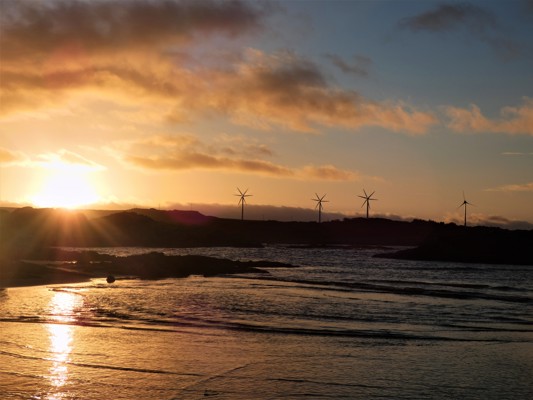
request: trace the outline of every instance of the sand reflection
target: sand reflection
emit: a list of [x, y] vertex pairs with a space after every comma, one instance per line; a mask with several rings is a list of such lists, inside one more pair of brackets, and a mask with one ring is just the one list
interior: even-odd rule
[[74, 326], [68, 323], [75, 321], [75, 311], [79, 306], [82, 300], [80, 296], [74, 293], [64, 292], [55, 292], [50, 303], [50, 318], [57, 323], [48, 324], [47, 327], [49, 335], [50, 345], [49, 350], [52, 355], [52, 364], [50, 368], [49, 378], [51, 386], [50, 392], [46, 398], [50, 400], [59, 399], [63, 398], [65, 394], [63, 390], [69, 379], [69, 365], [72, 348]]

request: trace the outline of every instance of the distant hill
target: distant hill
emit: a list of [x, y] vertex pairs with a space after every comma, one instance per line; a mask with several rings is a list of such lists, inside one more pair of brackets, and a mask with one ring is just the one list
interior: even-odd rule
[[88, 218], [84, 213], [51, 209], [37, 209], [27, 207], [0, 213], [0, 230], [2, 237], [0, 252], [4, 257], [21, 258], [47, 247], [89, 247], [112, 246], [173, 247], [224, 246], [244, 247], [268, 244], [288, 244], [304, 246], [334, 246], [385, 245], [420, 246], [417, 250], [391, 255], [398, 258], [436, 259], [474, 262], [478, 260], [529, 263], [533, 231], [509, 231], [504, 229], [476, 227], [472, 228], [429, 221], [415, 220], [410, 222], [376, 218], [358, 218], [338, 220], [320, 223], [310, 222], [248, 221], [210, 217], [195, 211], [140, 209], [110, 213], [100, 217]]

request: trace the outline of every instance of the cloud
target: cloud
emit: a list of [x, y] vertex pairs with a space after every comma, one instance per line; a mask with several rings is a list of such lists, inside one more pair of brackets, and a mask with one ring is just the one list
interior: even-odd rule
[[[158, 135], [134, 141], [119, 143], [113, 151], [128, 165], [145, 170], [160, 170], [179, 171], [199, 169], [208, 170], [230, 171], [242, 173], [251, 173], [280, 178], [325, 180], [334, 181], [358, 180], [360, 176], [357, 172], [340, 169], [332, 165], [318, 166], [307, 166], [299, 168], [289, 167], [260, 158], [274, 153], [264, 145], [252, 145], [244, 140], [234, 141], [232, 148], [218, 146], [219, 140], [212, 143], [205, 143], [190, 135], [170, 136]], [[250, 147], [259, 150], [254, 154], [250, 152]]]
[[87, 170], [96, 171], [105, 169], [105, 167], [78, 154], [65, 149], [60, 149], [59, 151], [52, 153], [47, 153], [39, 155], [33, 162], [44, 167], [54, 168], [58, 167], [63, 169], [65, 165], [72, 167], [75, 167]]
[[0, 147], [0, 164], [7, 165], [15, 165], [23, 163], [27, 160], [24, 154], [4, 148]]
[[4, 148], [0, 148], [0, 163], [7, 165], [14, 165], [26, 167], [62, 168], [68, 167], [73, 168], [78, 168], [90, 171], [104, 170], [105, 167], [78, 154], [65, 149], [61, 149], [56, 152], [45, 153], [34, 156], [30, 156], [26, 154], [9, 150]]
[[66, 101], [77, 91], [91, 89], [115, 94], [122, 93], [126, 98], [132, 95], [157, 95], [170, 97], [176, 95], [178, 90], [176, 82], [188, 82], [178, 74], [173, 75], [172, 66], [173, 60], [164, 54], [203, 40], [207, 37], [235, 37], [260, 30], [267, 8], [249, 2], [205, 0], [126, 1], [112, 0], [88, 2], [79, 0], [38, 2], [21, 0], [0, 2], [0, 47], [2, 51], [0, 99], [3, 114], [49, 107]]
[[496, 27], [496, 22], [494, 16], [486, 10], [480, 7], [467, 3], [458, 3], [456, 4], [443, 4], [439, 5], [434, 9], [415, 16], [403, 19], [400, 23], [400, 26], [415, 31], [419, 31], [423, 30], [435, 32], [445, 31], [453, 29], [461, 25], [466, 25], [471, 29], [477, 31], [483, 31]]
[[184, 99], [180, 106], [190, 109], [200, 105], [198, 111], [209, 110], [226, 115], [236, 124], [267, 130], [282, 128], [300, 132], [319, 132], [321, 127], [340, 127], [354, 132], [365, 126], [375, 126], [394, 131], [412, 134], [424, 134], [437, 120], [431, 113], [420, 111], [400, 102], [377, 102], [364, 98], [356, 92], [335, 87], [329, 84], [317, 65], [291, 52], [283, 51], [272, 54], [266, 54], [257, 50], [250, 49], [245, 60], [237, 65], [233, 71], [219, 72], [208, 77], [204, 81], [209, 83], [209, 91], [196, 91], [197, 98]]
[[414, 32], [425, 31], [435, 33], [446, 32], [464, 28], [474, 37], [490, 46], [496, 54], [506, 60], [514, 58], [520, 54], [523, 50], [519, 44], [501, 34], [496, 18], [493, 13], [486, 9], [466, 2], [462, 3], [440, 4], [433, 9], [422, 13], [415, 16], [402, 19], [398, 26], [403, 29], [408, 29]]
[[514, 184], [506, 185], [494, 188], [486, 189], [486, 191], [507, 192], [533, 192], [533, 182], [529, 182], [531, 183], [519, 184]]
[[[0, 42], [2, 61], [0, 68], [4, 83], [0, 88], [0, 100], [3, 114], [57, 107], [87, 93], [95, 93], [101, 98], [106, 97], [121, 103], [137, 104], [141, 109], [144, 104], [158, 104], [170, 123], [183, 122], [213, 116], [223, 116], [235, 124], [266, 130], [288, 129], [293, 131], [318, 133], [323, 127], [339, 127], [354, 132], [367, 125], [409, 134], [423, 134], [438, 121], [432, 114], [400, 102], [375, 102], [360, 95], [356, 92], [331, 85], [316, 64], [289, 51], [280, 51], [270, 54], [252, 49], [243, 52], [229, 50], [219, 57], [211, 39], [217, 40], [219, 34], [235, 38], [242, 37], [261, 28], [269, 12], [252, 2], [236, 1], [127, 1], [102, 1], [2, 2]], [[359, 56], [353, 65], [336, 61], [348, 71], [364, 67], [368, 60]]]
[[341, 57], [337, 55], [331, 54], [326, 54], [325, 57], [330, 60], [333, 64], [343, 72], [347, 74], [350, 74], [361, 77], [367, 77], [369, 74], [369, 69], [372, 64], [372, 60], [366, 56], [356, 55], [354, 57], [354, 62], [350, 63], [346, 61]]
[[445, 111], [450, 120], [448, 127], [457, 132], [487, 132], [513, 134], [520, 134], [533, 135], [533, 99], [525, 97], [523, 105], [516, 107], [502, 107], [500, 119], [490, 119], [484, 116], [478, 106], [472, 104], [469, 109], [459, 108], [450, 106], [445, 108]]
[[533, 155], [533, 152], [503, 152], [502, 155], [509, 156], [524, 156]]
[[166, 46], [191, 40], [194, 35], [203, 34], [220, 34], [235, 36], [258, 29], [261, 25], [261, 21], [264, 11], [244, 1], [187, 0], [177, 1], [172, 0], [156, 1], [124, 1], [118, 0], [98, 1], [64, 0], [41, 2], [23, 1], [1, 1], [2, 10], [0, 44], [3, 56], [7, 61], [45, 58], [74, 42], [80, 46], [79, 50], [85, 53], [123, 51], [124, 48], [142, 50], [154, 48], [158, 51], [165, 50]]
[[338, 181], [356, 180], [360, 178], [358, 174], [352, 171], [342, 170], [332, 165], [314, 166], [310, 165], [302, 168], [302, 175], [304, 175], [312, 178], [328, 180], [340, 180]]
[[[511, 220], [503, 216], [487, 215], [480, 213], [473, 213], [468, 216], [468, 226], [481, 226], [498, 227], [511, 230], [520, 229], [529, 230], [533, 229], [533, 224], [527, 221]], [[454, 223], [458, 225], [463, 225], [464, 221], [463, 217], [458, 215], [449, 213], [444, 218], [444, 222], [449, 223]]]

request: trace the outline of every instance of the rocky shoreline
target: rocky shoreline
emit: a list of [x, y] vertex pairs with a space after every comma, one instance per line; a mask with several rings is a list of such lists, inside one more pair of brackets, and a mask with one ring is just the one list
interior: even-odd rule
[[158, 252], [122, 257], [104, 255], [91, 251], [72, 252], [55, 249], [50, 249], [49, 254], [42, 259], [6, 262], [0, 273], [0, 287], [32, 286], [70, 283], [87, 281], [91, 279], [111, 277], [116, 278], [149, 279], [184, 278], [193, 275], [200, 275], [206, 277], [221, 275], [256, 273], [268, 274], [267, 268], [294, 268], [294, 265], [267, 261], [237, 261], [221, 258], [194, 255], [176, 256], [169, 256]]

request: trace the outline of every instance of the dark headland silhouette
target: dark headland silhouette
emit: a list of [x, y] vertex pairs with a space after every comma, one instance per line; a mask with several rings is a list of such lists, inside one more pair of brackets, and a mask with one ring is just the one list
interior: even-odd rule
[[[77, 261], [79, 267], [75, 270], [63, 264], [62, 271], [74, 280], [93, 274], [98, 270], [96, 263], [102, 267], [103, 278], [108, 274], [133, 275], [146, 278], [170, 276], [207, 275], [255, 271], [267, 262], [250, 265], [227, 260], [220, 262], [216, 259], [202, 258], [183, 260], [158, 254], [130, 257], [126, 260], [100, 259], [97, 254], [69, 255], [70, 259], [57, 247], [103, 247], [110, 246], [169, 247], [197, 247], [220, 246], [246, 247], [270, 245], [315, 246], [339, 246], [347, 248], [362, 246], [409, 246], [410, 248], [397, 251], [391, 249], [380, 252], [378, 257], [462, 262], [533, 265], [533, 230], [511, 230], [489, 227], [467, 227], [430, 221], [414, 220], [410, 222], [376, 218], [353, 218], [324, 222], [286, 222], [226, 219], [207, 216], [195, 211], [141, 209], [113, 212], [101, 217], [89, 218], [82, 212], [27, 207], [11, 210], [0, 210], [0, 260], [1, 264], [0, 278], [13, 273], [12, 263], [17, 263], [18, 271], [31, 279], [40, 267], [19, 260]], [[53, 270], [46, 270], [41, 267], [41, 274], [54, 274]]]

